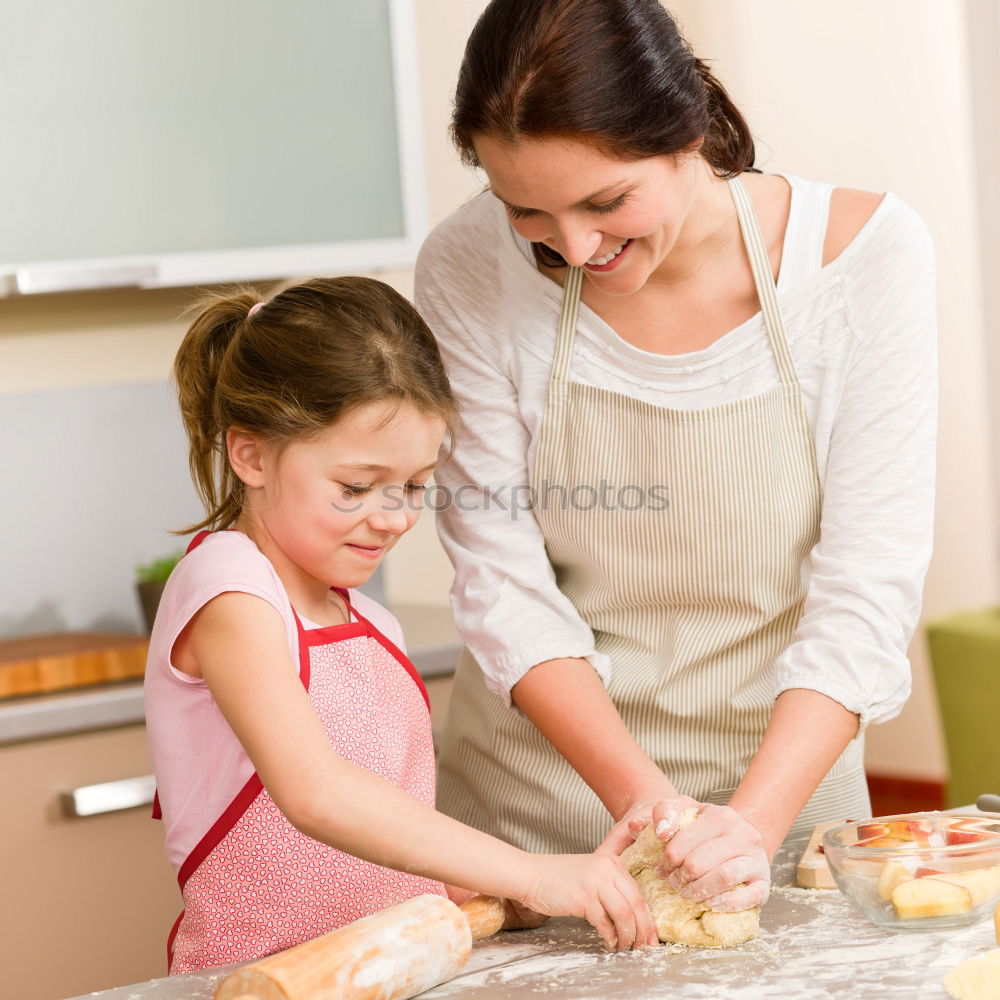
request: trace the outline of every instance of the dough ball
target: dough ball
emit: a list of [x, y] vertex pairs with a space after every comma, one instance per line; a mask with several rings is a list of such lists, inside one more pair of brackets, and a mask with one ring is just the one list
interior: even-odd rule
[[[672, 890], [665, 880], [654, 874], [654, 867], [662, 853], [664, 843], [657, 838], [651, 823], [644, 829], [635, 842], [622, 853], [621, 859], [636, 881], [648, 905], [661, 942], [707, 947], [727, 947], [742, 944], [756, 937], [759, 929], [759, 907], [733, 913], [715, 912], [702, 901], [688, 901]], [[681, 827], [692, 822], [697, 814], [696, 809], [688, 809], [681, 815]]]

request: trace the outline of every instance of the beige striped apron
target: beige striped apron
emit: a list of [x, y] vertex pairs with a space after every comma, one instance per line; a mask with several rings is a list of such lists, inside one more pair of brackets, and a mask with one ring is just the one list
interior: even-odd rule
[[[764, 243], [751, 202], [738, 179], [730, 182], [780, 383], [761, 395], [697, 411], [667, 409], [569, 378], [583, 270], [568, 268], [547, 404], [531, 479], [540, 499], [535, 512], [559, 586], [594, 632], [597, 649], [611, 659], [610, 695], [635, 739], [680, 791], [702, 801], [726, 803], [760, 744], [773, 704], [773, 661], [789, 644], [798, 623], [807, 584], [806, 561], [819, 533], [821, 494], [813, 445]], [[527, 719], [486, 689], [481, 672], [466, 650], [459, 663], [439, 755], [438, 807], [452, 816], [529, 850], [559, 852], [592, 850], [610, 828], [611, 818], [595, 794]], [[821, 821], [870, 815], [860, 736], [847, 747], [801, 813], [788, 837], [800, 836]], [[573, 712], [573, 692], [566, 691], [565, 711]]]

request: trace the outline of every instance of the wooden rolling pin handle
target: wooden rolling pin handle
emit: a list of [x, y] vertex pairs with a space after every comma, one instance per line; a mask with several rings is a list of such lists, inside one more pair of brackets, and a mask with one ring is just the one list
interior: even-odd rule
[[472, 948], [468, 921], [454, 904], [436, 893], [412, 898], [323, 935], [233, 971], [217, 987], [214, 1000], [401, 1000], [414, 997], [454, 976], [464, 965]]
[[468, 900], [459, 907], [468, 921], [473, 940], [478, 940], [491, 936], [501, 930], [506, 918], [506, 909], [503, 899], [490, 896], [475, 896]]

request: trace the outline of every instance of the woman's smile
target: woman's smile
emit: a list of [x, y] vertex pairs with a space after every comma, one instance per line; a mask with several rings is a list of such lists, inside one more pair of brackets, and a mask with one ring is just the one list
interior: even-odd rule
[[612, 270], [617, 266], [625, 255], [626, 251], [632, 242], [631, 237], [607, 253], [587, 261], [583, 266], [588, 270], [600, 272], [604, 272]]
[[675, 252], [675, 266], [686, 267], [683, 259], [691, 244], [696, 245], [701, 235], [693, 232], [690, 240], [680, 240], [692, 203], [710, 172], [697, 156], [656, 156], [633, 160], [618, 159], [584, 142], [562, 138], [526, 138], [513, 142], [492, 136], [478, 136], [475, 142], [477, 157], [489, 179], [492, 192], [505, 204], [511, 226], [524, 238], [558, 252], [569, 265], [583, 267], [606, 294], [627, 295], [640, 289], [652, 274], [663, 267], [669, 253]]

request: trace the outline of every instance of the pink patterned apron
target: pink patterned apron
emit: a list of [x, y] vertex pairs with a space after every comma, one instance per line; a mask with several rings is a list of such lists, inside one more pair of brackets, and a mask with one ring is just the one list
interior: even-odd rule
[[[248, 961], [277, 952], [424, 892], [445, 895], [443, 886], [433, 880], [376, 865], [322, 844], [298, 831], [281, 813], [255, 773], [180, 867], [178, 878], [185, 906], [168, 939], [169, 972], [178, 974], [217, 965]], [[382, 777], [434, 807], [434, 757], [426, 689], [407, 656], [349, 605], [354, 622], [305, 631], [296, 613], [299, 644], [300, 678], [336, 752], [345, 759]], [[194, 537], [188, 551], [197, 546], [209, 532]]]

